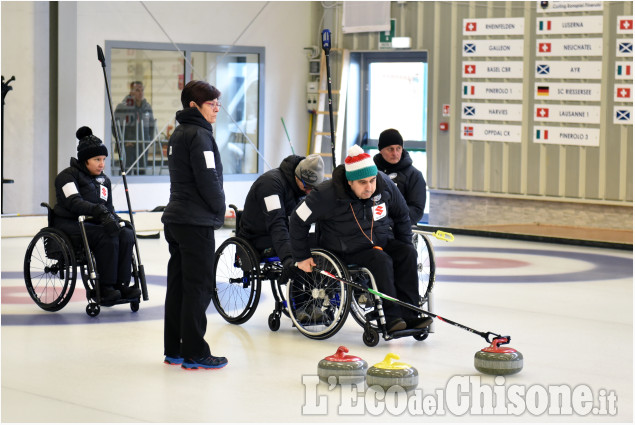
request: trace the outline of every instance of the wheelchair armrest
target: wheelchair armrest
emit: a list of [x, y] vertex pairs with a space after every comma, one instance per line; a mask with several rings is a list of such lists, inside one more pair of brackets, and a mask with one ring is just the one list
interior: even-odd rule
[[53, 207], [49, 204], [43, 201], [40, 205], [43, 207], [47, 208], [47, 215], [48, 227], [53, 227], [54, 225], [54, 219], [55, 217]]

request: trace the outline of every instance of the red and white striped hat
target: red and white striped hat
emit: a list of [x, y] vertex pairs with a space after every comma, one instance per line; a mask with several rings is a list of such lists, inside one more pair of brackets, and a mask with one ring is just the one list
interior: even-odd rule
[[378, 171], [377, 167], [369, 154], [364, 152], [362, 148], [358, 145], [353, 145], [348, 151], [348, 155], [345, 160], [346, 177], [348, 181], [353, 181], [375, 176], [377, 175]]

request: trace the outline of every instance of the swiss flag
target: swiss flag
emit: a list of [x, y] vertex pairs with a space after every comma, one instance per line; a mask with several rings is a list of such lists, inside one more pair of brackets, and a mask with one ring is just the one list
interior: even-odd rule
[[466, 22], [465, 32], [471, 32], [476, 31], [477, 28], [476, 23], [477, 22]]
[[625, 87], [618, 87], [617, 90], [617, 98], [624, 98], [626, 99], [631, 98], [631, 88]]
[[619, 24], [620, 31], [621, 30], [632, 30], [633, 28], [633, 19], [620, 19]]
[[475, 64], [467, 64], [465, 65], [464, 66], [464, 73], [467, 74], [475, 74], [476, 70]]
[[550, 53], [551, 51], [551, 44], [550, 42], [548, 43], [539, 43], [539, 52], [546, 53]]
[[549, 116], [549, 108], [540, 108], [540, 107], [536, 109], [536, 117], [539, 118], [548, 118]]

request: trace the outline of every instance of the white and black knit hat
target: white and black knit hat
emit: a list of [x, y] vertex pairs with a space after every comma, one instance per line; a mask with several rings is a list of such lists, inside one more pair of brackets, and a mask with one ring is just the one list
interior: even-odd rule
[[303, 184], [313, 186], [320, 184], [324, 179], [324, 163], [322, 157], [318, 154], [311, 154], [299, 162], [300, 163], [296, 166], [295, 173], [296, 177], [301, 180]]
[[77, 147], [77, 157], [80, 162], [84, 162], [89, 159], [99, 155], [108, 156], [108, 151], [106, 147], [100, 139], [93, 135], [92, 131], [89, 127], [83, 126], [77, 130], [76, 135], [77, 139], [79, 139], [79, 143]]

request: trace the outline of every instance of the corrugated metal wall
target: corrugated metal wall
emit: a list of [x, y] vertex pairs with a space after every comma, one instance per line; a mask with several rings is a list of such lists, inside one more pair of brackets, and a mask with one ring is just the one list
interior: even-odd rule
[[[396, 35], [411, 37], [413, 50], [427, 50], [429, 54], [430, 80], [430, 107], [428, 143], [428, 185], [432, 190], [488, 196], [552, 200], [632, 206], [633, 194], [633, 126], [613, 124], [613, 95], [617, 16], [633, 15], [633, 2], [605, 2], [603, 13], [603, 50], [601, 110], [600, 147], [590, 147], [539, 144], [533, 142], [533, 93], [535, 80], [533, 67], [524, 66], [522, 143], [471, 141], [461, 140], [462, 66], [463, 18], [476, 18], [525, 17], [525, 35], [518, 37], [524, 40], [525, 64], [533, 64], [535, 60], [537, 2], [496, 1], [486, 2], [411, 2], [391, 2], [391, 16], [396, 19]], [[343, 34], [336, 32], [333, 37], [338, 46], [352, 50], [378, 50], [378, 33]], [[450, 104], [452, 109], [451, 117], [442, 117], [442, 104]], [[450, 130], [444, 133], [438, 130], [440, 121], [449, 121]], [[336, 14], [336, 19], [341, 19], [341, 12]], [[578, 12], [577, 14], [598, 14], [587, 12]], [[549, 16], [563, 16], [561, 12]], [[569, 60], [586, 60], [574, 57]]]

